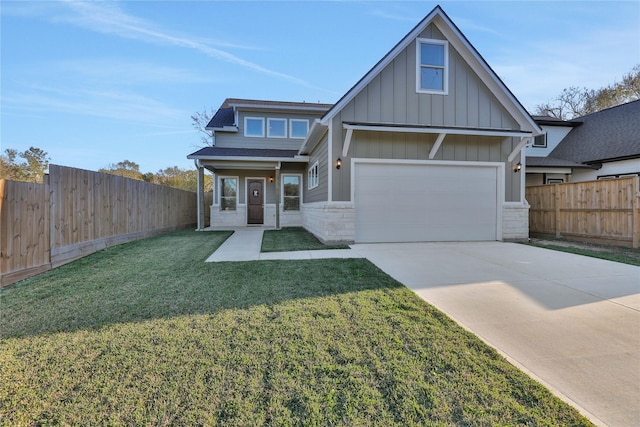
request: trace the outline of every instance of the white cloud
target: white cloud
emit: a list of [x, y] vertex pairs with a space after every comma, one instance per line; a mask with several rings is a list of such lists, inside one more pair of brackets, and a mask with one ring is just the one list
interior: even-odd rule
[[116, 2], [88, 2], [73, 0], [63, 0], [72, 13], [57, 17], [56, 20], [79, 26], [92, 31], [115, 35], [119, 37], [172, 46], [181, 47], [194, 50], [213, 58], [230, 63], [267, 75], [279, 78], [301, 86], [312, 87], [307, 81], [291, 75], [272, 70], [250, 61], [241, 58], [228, 52], [209, 45], [202, 39], [179, 35], [156, 28], [152, 23], [128, 14], [121, 10]]
[[61, 89], [39, 85], [32, 85], [31, 87], [17, 95], [2, 97], [3, 110], [20, 114], [30, 113], [69, 114], [81, 116], [89, 116], [137, 122], [155, 123], [186, 116], [188, 113], [171, 107], [155, 99], [133, 93], [112, 90], [84, 89]]
[[50, 66], [49, 73], [58, 72], [65, 74], [72, 74], [82, 79], [104, 83], [113, 83], [130, 85], [141, 83], [203, 83], [213, 81], [210, 76], [204, 76], [200, 73], [195, 73], [187, 69], [161, 65], [156, 63], [137, 61], [132, 61], [115, 58], [102, 58], [100, 59], [84, 59], [60, 61]]

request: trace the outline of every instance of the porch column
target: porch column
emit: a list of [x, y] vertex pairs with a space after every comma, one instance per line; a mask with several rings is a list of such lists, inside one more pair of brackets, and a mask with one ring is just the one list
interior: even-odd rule
[[275, 215], [276, 229], [280, 229], [280, 215], [279, 211], [280, 203], [280, 167], [278, 166], [275, 170], [275, 187], [276, 201], [275, 205], [276, 209]]
[[205, 227], [204, 196], [204, 169], [198, 162], [196, 163], [197, 169], [197, 230], [203, 230]]

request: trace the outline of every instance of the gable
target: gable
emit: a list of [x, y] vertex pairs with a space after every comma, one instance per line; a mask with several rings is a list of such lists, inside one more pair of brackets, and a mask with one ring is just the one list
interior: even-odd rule
[[[521, 130], [539, 134], [541, 130], [525, 109], [441, 9], [439, 5], [408, 34], [334, 105], [321, 120], [324, 126], [344, 110], [352, 109], [354, 120], [365, 120], [365, 116], [374, 119], [380, 116], [379, 122], [451, 126], [506, 128]], [[448, 90], [443, 94], [434, 95], [416, 92], [416, 38], [445, 40], [449, 47], [447, 75], [449, 79]]]
[[417, 40], [447, 40], [434, 24], [429, 24], [412, 42], [408, 44], [348, 102], [344, 106], [339, 116], [344, 121], [414, 125], [506, 129], [519, 129], [518, 123], [462, 57], [454, 46], [448, 46], [447, 82], [447, 94], [431, 94], [418, 92], [416, 86], [418, 71]]

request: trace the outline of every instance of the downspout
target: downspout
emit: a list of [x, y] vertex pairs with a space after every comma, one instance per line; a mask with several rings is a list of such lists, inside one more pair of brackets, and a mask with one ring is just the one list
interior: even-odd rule
[[204, 212], [202, 206], [204, 199], [203, 195], [204, 189], [204, 183], [203, 168], [201, 164], [199, 159], [194, 159], [194, 163], [197, 169], [197, 231], [202, 231], [204, 227]]

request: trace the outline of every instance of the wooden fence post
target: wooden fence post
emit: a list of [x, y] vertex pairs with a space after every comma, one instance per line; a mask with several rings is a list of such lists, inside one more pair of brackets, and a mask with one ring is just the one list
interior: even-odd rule
[[561, 238], [561, 211], [560, 209], [561, 205], [560, 184], [554, 184], [554, 195], [555, 207], [554, 205], [555, 211], [555, 234], [556, 238]]
[[631, 204], [632, 206], [632, 248], [640, 248], [640, 177], [636, 176], [633, 181], [633, 185], [632, 194], [633, 200]]

